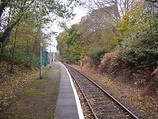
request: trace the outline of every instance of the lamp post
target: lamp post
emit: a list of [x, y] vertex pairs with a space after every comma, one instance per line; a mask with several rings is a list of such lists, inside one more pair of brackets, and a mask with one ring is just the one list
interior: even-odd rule
[[[53, 57], [52, 55], [53, 61], [54, 63], [55, 61], [55, 52], [52, 53]], [[56, 45], [52, 45], [54, 49], [55, 46]]]
[[42, 51], [43, 43], [40, 43], [40, 79], [42, 79], [43, 74], [42, 65], [43, 67], [42, 62]]
[[50, 69], [52, 66], [52, 55], [51, 46], [51, 42], [50, 45], [50, 59], [49, 57], [50, 61]]

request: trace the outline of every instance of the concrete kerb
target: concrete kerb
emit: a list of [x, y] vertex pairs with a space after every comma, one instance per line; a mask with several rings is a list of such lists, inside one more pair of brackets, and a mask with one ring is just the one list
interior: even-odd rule
[[66, 69], [66, 71], [68, 74], [72, 88], [74, 93], [77, 106], [78, 114], [80, 119], [84, 119], [83, 111], [81, 105], [77, 92], [73, 83], [72, 78], [69, 72], [68, 71], [68, 70], [65, 66], [65, 64], [64, 66], [60, 61], [61, 65], [63, 65], [65, 69]]

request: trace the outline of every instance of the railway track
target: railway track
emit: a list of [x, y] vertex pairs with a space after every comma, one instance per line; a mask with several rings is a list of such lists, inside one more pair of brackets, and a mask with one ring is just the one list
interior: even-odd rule
[[68, 65], [66, 65], [71, 75], [75, 81], [77, 85], [82, 93], [82, 94], [87, 102], [88, 105], [92, 113], [93, 118], [96, 119], [140, 119], [135, 115], [128, 109], [124, 106], [111, 95], [101, 87], [97, 84], [91, 79], [81, 72], [73, 68]]

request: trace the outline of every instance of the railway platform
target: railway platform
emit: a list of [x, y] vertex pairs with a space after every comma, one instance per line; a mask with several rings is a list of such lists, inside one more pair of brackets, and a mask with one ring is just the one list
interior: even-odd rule
[[65, 66], [61, 63], [60, 62], [56, 62], [59, 63], [61, 72], [60, 86], [59, 93], [58, 97], [57, 104], [55, 112], [55, 118], [53, 119], [84, 119], [84, 118], [80, 102], [75, 88], [73, 82], [69, 73]]

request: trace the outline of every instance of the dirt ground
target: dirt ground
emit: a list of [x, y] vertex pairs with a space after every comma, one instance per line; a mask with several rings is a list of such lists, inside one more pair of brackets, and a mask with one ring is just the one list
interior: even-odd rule
[[43, 74], [43, 79], [37, 79], [30, 84], [30, 85], [17, 95], [14, 99], [9, 102], [9, 106], [0, 113], [0, 119], [24, 119], [22, 118], [29, 119], [53, 119], [54, 117], [53, 113], [55, 110], [58, 93], [59, 88], [60, 76], [60, 66], [56, 64], [53, 64], [52, 68], [51, 68], [45, 72], [44, 76]]

